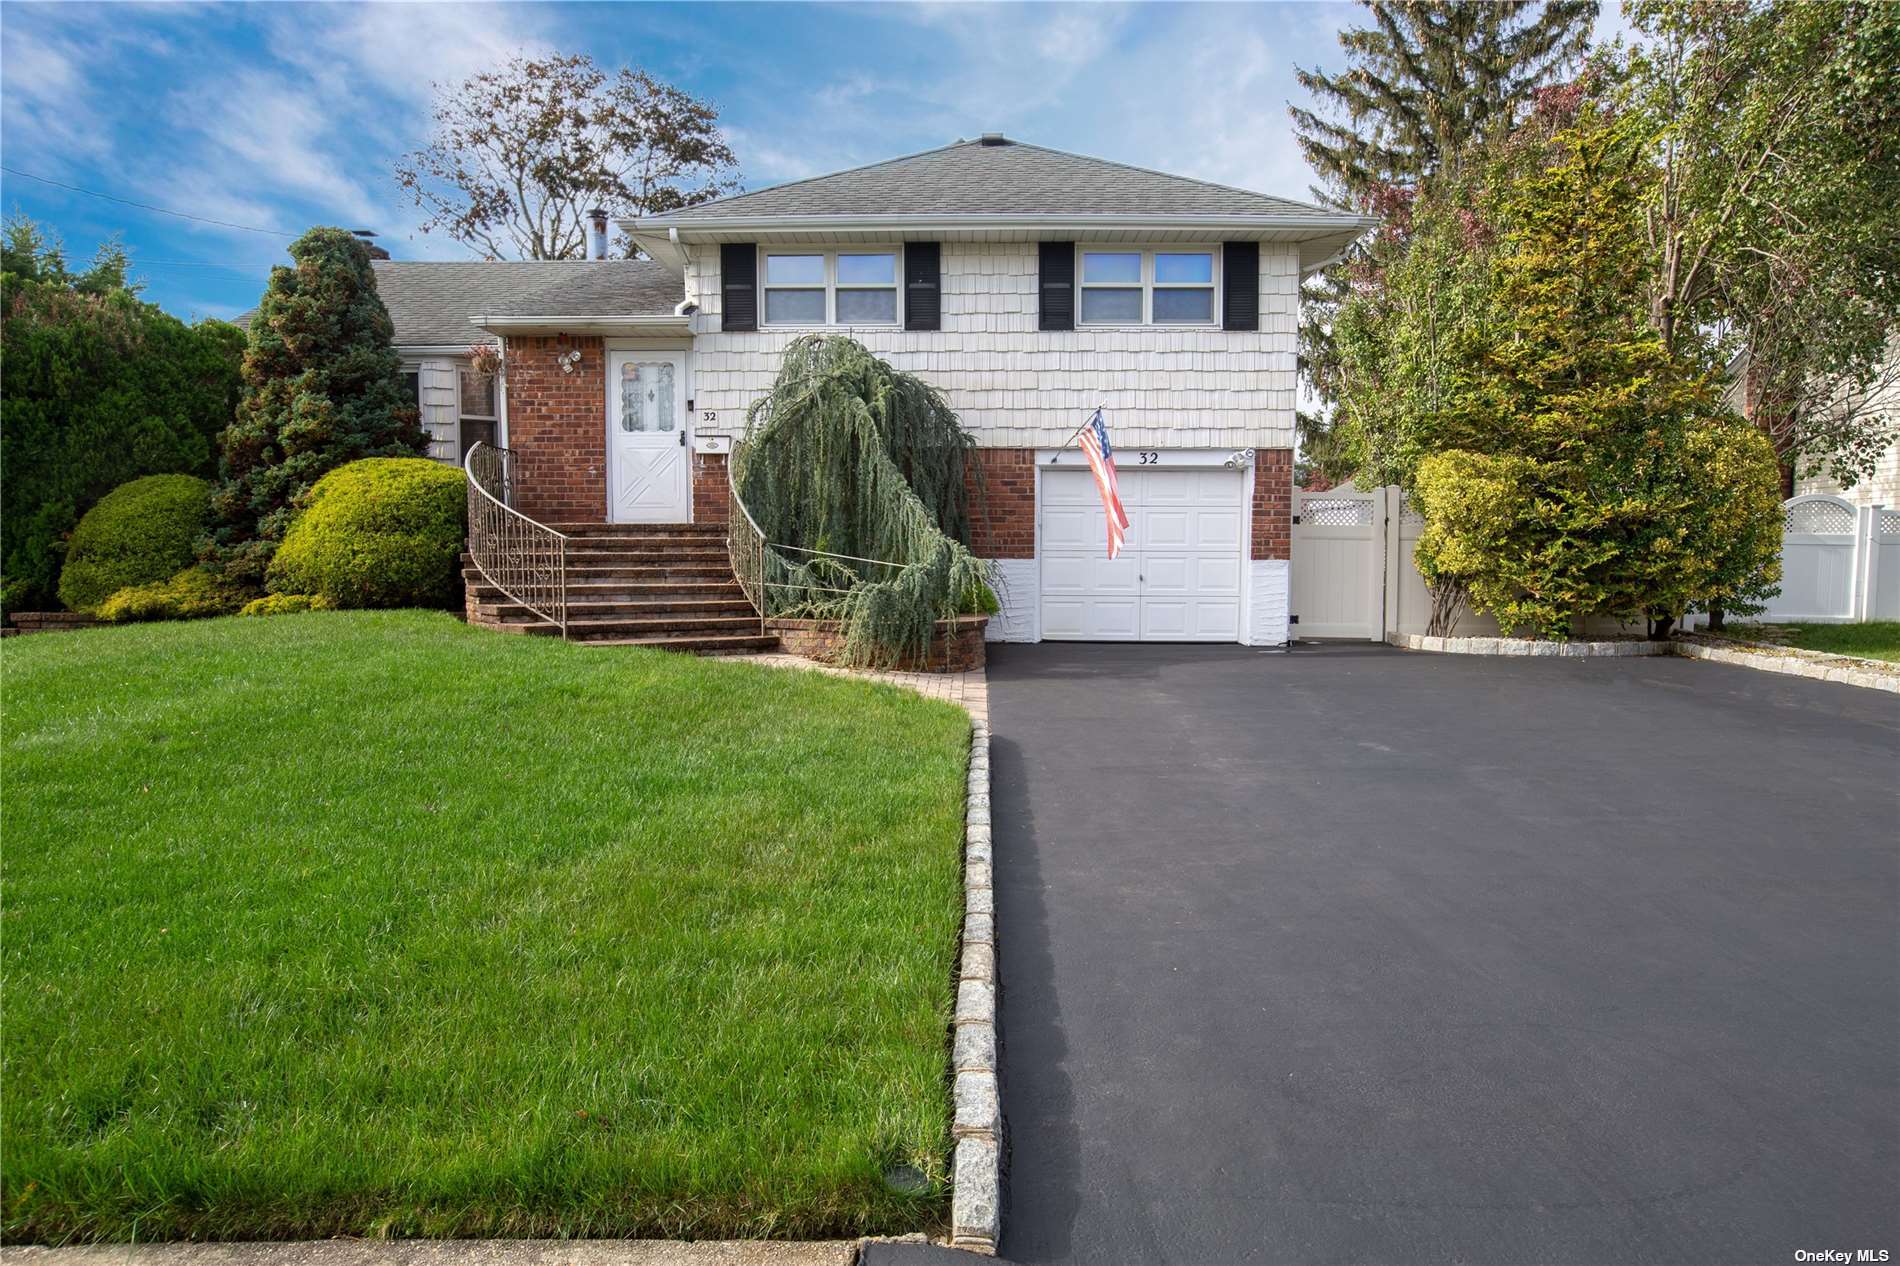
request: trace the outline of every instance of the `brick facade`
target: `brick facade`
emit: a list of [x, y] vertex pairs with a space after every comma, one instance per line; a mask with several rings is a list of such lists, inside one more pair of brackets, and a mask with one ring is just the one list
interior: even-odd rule
[[[517, 453], [516, 504], [523, 513], [545, 522], [573, 521], [600, 522], [606, 518], [605, 348], [600, 337], [562, 335], [509, 338], [505, 347], [509, 447]], [[574, 349], [582, 354], [572, 373], [564, 372], [557, 358]]]
[[1261, 449], [1256, 451], [1252, 508], [1252, 559], [1257, 560], [1285, 560], [1290, 558], [1293, 454], [1292, 449]]
[[730, 516], [730, 493], [727, 470], [727, 455], [722, 453], [695, 453], [692, 457], [692, 501], [694, 523], [726, 523]]
[[972, 552], [981, 559], [1030, 559], [1035, 557], [1036, 518], [1035, 511], [1036, 474], [1033, 450], [1025, 448], [981, 448], [974, 451], [974, 470], [967, 478]]

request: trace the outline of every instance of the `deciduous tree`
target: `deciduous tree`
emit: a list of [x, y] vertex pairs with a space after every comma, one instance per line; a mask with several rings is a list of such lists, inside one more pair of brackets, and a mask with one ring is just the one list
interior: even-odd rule
[[423, 229], [447, 234], [489, 258], [561, 259], [585, 257], [588, 231], [586, 212], [597, 204], [617, 216], [677, 209], [723, 195], [736, 189], [736, 158], [718, 129], [716, 107], [633, 67], [609, 75], [584, 55], [513, 58], [500, 70], [484, 72], [437, 93], [434, 134], [428, 144], [397, 163], [396, 180], [426, 216]]

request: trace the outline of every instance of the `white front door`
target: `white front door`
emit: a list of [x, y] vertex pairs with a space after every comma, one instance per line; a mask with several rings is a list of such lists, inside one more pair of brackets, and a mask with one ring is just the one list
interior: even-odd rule
[[611, 522], [642, 523], [684, 523], [691, 519], [691, 485], [686, 430], [684, 352], [612, 351], [608, 358], [608, 455], [609, 477], [608, 518]]
[[1121, 467], [1117, 483], [1131, 523], [1120, 558], [1106, 559], [1106, 524], [1099, 494], [1089, 470], [1081, 465], [1042, 471], [1039, 543], [1043, 637], [1053, 640], [1145, 641], [1237, 641], [1240, 635], [1242, 553], [1245, 521], [1244, 480], [1240, 472], [1224, 468], [1148, 469]]

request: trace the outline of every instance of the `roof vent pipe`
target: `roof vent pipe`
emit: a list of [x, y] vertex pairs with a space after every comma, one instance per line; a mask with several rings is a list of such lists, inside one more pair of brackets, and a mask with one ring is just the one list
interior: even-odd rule
[[603, 207], [593, 207], [586, 212], [590, 227], [588, 238], [588, 258], [595, 260], [605, 260], [607, 256], [607, 223], [608, 213]]

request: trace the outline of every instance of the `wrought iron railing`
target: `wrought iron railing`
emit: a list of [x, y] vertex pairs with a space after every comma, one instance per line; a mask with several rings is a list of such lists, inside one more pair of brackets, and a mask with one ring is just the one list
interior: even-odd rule
[[[766, 620], [789, 613], [808, 613], [825, 601], [823, 594], [838, 598], [850, 592], [849, 587], [818, 584], [810, 578], [814, 564], [825, 564], [841, 582], [864, 578], [867, 568], [903, 569], [909, 565], [769, 542], [740, 495], [744, 447], [735, 443], [727, 463], [729, 502], [727, 545], [732, 570], [746, 597], [760, 613], [762, 632]], [[809, 561], [795, 566], [784, 553], [795, 553]]]
[[470, 448], [464, 460], [468, 503], [468, 550], [476, 568], [489, 583], [536, 616], [560, 629], [564, 639], [569, 631], [566, 572], [568, 536], [523, 515], [513, 507], [514, 452], [479, 441]]

